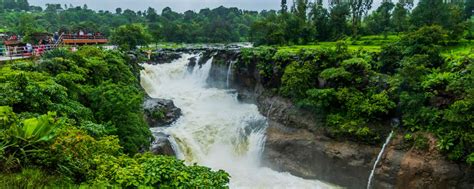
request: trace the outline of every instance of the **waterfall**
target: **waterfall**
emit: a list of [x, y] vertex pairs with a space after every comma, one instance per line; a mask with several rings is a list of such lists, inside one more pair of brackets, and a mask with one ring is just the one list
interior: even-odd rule
[[230, 79], [232, 75], [232, 69], [233, 65], [237, 62], [234, 60], [230, 62], [229, 65], [227, 73], [226, 82], [226, 87], [229, 88], [230, 88]]
[[[237, 99], [235, 93], [230, 93], [226, 90], [209, 87], [206, 83], [212, 63], [212, 59], [200, 67], [195, 67], [191, 73], [187, 71], [188, 59], [198, 55], [184, 54], [183, 57], [168, 64], [150, 65], [144, 63], [141, 73], [141, 84], [145, 90], [151, 97], [169, 99], [173, 100], [176, 106], [182, 109], [182, 115], [174, 124], [167, 128], [162, 128], [162, 132], [170, 136], [171, 145], [179, 158], [190, 164], [196, 163], [216, 170], [221, 169], [227, 171], [231, 176], [229, 188], [293, 188], [297, 189], [304, 188], [330, 188], [334, 186], [315, 180], [306, 180], [287, 173], [282, 173], [260, 166], [261, 155], [264, 147], [267, 119], [260, 114], [256, 105], [240, 103]], [[152, 128], [153, 132], [158, 128]]]
[[382, 156], [384, 152], [386, 147], [388, 144], [389, 143], [394, 131], [392, 130], [389, 135], [386, 139], [386, 140], [382, 147], [381, 151], [380, 151], [374, 164], [372, 169], [368, 180], [367, 189], [370, 189], [371, 185], [372, 184], [375, 171], [377, 165], [381, 159]]

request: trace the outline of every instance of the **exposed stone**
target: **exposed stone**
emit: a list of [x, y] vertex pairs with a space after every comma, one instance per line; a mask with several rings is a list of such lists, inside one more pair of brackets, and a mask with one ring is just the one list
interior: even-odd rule
[[[271, 79], [263, 86], [255, 63], [246, 65], [238, 65], [234, 71], [232, 88], [236, 88], [240, 100], [257, 104], [260, 111], [263, 115], [269, 115], [269, 126], [267, 133], [265, 148], [262, 161], [263, 165], [277, 170], [289, 172], [297, 176], [310, 179], [317, 179], [350, 188], [366, 188], [367, 180], [381, 146], [364, 145], [349, 141], [339, 141], [332, 138], [324, 131], [319, 117], [313, 113], [299, 109], [288, 99], [273, 96], [271, 90], [272, 86], [278, 85], [277, 80]], [[437, 151], [435, 141], [430, 137], [430, 148], [426, 152], [404, 148], [402, 135], [396, 135], [394, 139], [390, 142], [377, 167], [375, 173], [373, 188], [462, 188], [470, 189], [474, 188], [474, 177], [473, 168], [468, 166], [464, 163], [457, 163], [446, 160], [444, 156]], [[235, 58], [227, 55], [225, 50], [208, 50], [197, 64], [200, 65], [211, 57], [212, 53], [216, 53], [215, 57], [217, 66], [211, 67], [210, 79], [221, 82], [225, 80], [224, 73], [228, 67], [227, 62]], [[318, 84], [322, 86], [328, 85], [324, 80], [318, 80]], [[171, 147], [168, 140], [168, 152]], [[221, 83], [214, 86], [222, 86]]]
[[188, 71], [189, 72], [191, 73], [194, 69], [195, 65], [196, 67], [197, 61], [198, 61], [196, 57], [191, 57], [189, 60], [188, 67], [187, 65]]
[[[366, 188], [369, 174], [381, 147], [361, 144], [349, 141], [338, 141], [330, 137], [324, 130], [319, 117], [313, 113], [302, 110], [292, 104], [290, 100], [279, 97], [272, 96], [271, 86], [273, 81], [266, 81], [269, 86], [264, 87], [254, 63], [247, 65], [241, 65], [234, 71], [235, 85], [239, 98], [246, 102], [252, 102], [257, 104], [261, 113], [269, 116], [269, 126], [267, 133], [263, 164], [274, 169], [289, 172], [297, 176], [325, 181], [350, 188]], [[407, 150], [404, 146], [402, 136], [398, 135], [396, 140], [392, 140], [376, 170], [372, 188], [458, 188], [474, 189], [474, 172], [472, 167], [468, 167], [465, 163], [457, 163], [446, 160], [444, 156], [437, 151], [435, 142], [431, 139], [429, 153], [419, 152], [413, 149]], [[326, 85], [325, 80], [318, 80], [319, 85]]]
[[154, 64], [160, 64], [169, 63], [182, 57], [182, 53], [181, 52], [163, 51], [158, 51], [151, 54], [150, 61], [147, 63]]
[[[309, 115], [305, 112], [298, 112], [295, 108], [288, 100], [277, 97], [263, 99], [261, 96], [258, 100], [261, 108], [261, 112], [269, 114], [269, 127], [267, 130], [267, 137], [264, 154], [264, 165], [280, 171], [286, 171], [301, 177], [311, 179], [316, 179], [350, 188], [365, 188], [372, 164], [379, 148], [355, 143], [351, 142], [337, 141], [324, 135], [322, 130], [317, 127], [317, 117]], [[306, 127], [314, 127], [310, 130]]]
[[[235, 61], [238, 57], [240, 53], [236, 50], [233, 51], [229, 50], [216, 50], [212, 57], [213, 57], [213, 61], [211, 67], [211, 68], [207, 82], [210, 86], [223, 89], [223, 88], [227, 88], [227, 80], [229, 67], [233, 61]], [[229, 78], [230, 85], [232, 83], [233, 83], [232, 77]]]
[[151, 152], [156, 155], [162, 155], [175, 156], [175, 153], [169, 140], [169, 136], [163, 133], [160, 132], [152, 134], [154, 135], [155, 139], [151, 145], [150, 149], [150, 153]]
[[147, 97], [145, 100], [143, 105], [145, 118], [149, 126], [152, 127], [168, 126], [178, 119], [181, 115], [181, 109], [176, 107], [173, 102], [174, 101], [163, 99], [162, 99]]
[[470, 189], [474, 188], [474, 170], [466, 165], [464, 164], [459, 164], [450, 161], [437, 150], [436, 145], [436, 139], [428, 134], [429, 142], [429, 147], [425, 150], [419, 150], [415, 148], [412, 148], [408, 150], [409, 151], [397, 148], [403, 143], [403, 135], [396, 135], [388, 147], [387, 151], [377, 168], [376, 171], [374, 183], [374, 188], [446, 188], [461, 188]]

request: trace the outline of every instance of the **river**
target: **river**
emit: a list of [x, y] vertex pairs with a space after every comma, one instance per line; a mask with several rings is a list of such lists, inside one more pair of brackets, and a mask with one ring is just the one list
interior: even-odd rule
[[178, 158], [185, 160], [189, 164], [194, 163], [210, 167], [216, 170], [221, 169], [227, 171], [231, 176], [229, 188], [293, 188], [298, 189], [311, 188], [333, 188], [333, 186], [316, 180], [306, 180], [287, 173], [278, 172], [271, 169], [260, 166], [261, 156], [264, 148], [265, 132], [267, 125], [266, 117], [260, 114], [256, 105], [240, 103], [237, 99], [236, 94], [231, 90], [220, 89], [209, 87], [206, 81], [208, 77], [212, 62], [212, 58], [202, 66], [196, 65], [193, 71], [189, 71], [187, 66], [190, 58], [195, 57], [199, 58], [199, 54], [184, 54], [181, 58], [168, 64], [150, 65], [145, 63], [141, 72], [141, 83], [146, 92], [152, 97], [173, 100], [176, 106], [181, 108], [183, 114], [172, 126], [165, 128], [152, 128], [152, 132], [163, 132], [171, 136], [171, 141]]

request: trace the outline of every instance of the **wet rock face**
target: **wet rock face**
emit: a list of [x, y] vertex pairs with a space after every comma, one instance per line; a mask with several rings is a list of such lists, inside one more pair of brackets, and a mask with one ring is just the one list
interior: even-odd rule
[[326, 136], [322, 128], [317, 126], [319, 122], [317, 117], [306, 112], [297, 110], [295, 106], [289, 101], [285, 99], [277, 97], [269, 97], [259, 96], [257, 100], [262, 113], [266, 112], [269, 119], [269, 126], [267, 130], [267, 138], [263, 155], [263, 161], [265, 166], [281, 171], [289, 172], [294, 175], [309, 179], [316, 179], [335, 184], [349, 188], [365, 188], [373, 162], [378, 152], [379, 148], [366, 145], [357, 144], [352, 142], [338, 141]]
[[151, 145], [150, 150], [150, 152], [156, 155], [162, 155], [175, 156], [175, 153], [169, 140], [169, 136], [163, 133], [159, 132], [157, 133], [153, 133], [155, 139]]
[[196, 67], [197, 61], [198, 61], [196, 57], [191, 57], [189, 60], [189, 62], [187, 68], [189, 69], [187, 69], [190, 74], [194, 69], [195, 65]]
[[181, 116], [181, 109], [176, 107], [173, 102], [174, 101], [164, 99], [160, 99], [147, 97], [145, 100], [143, 105], [145, 114], [145, 118], [147, 122], [150, 127], [154, 127], [169, 126]]
[[[254, 64], [237, 66], [233, 72], [233, 88], [237, 89], [239, 101], [256, 103], [261, 113], [269, 118], [269, 123], [262, 163], [266, 166], [281, 171], [289, 172], [294, 175], [310, 179], [316, 179], [332, 183], [349, 188], [366, 188], [369, 176], [376, 158], [381, 149], [381, 144], [376, 146], [360, 144], [349, 141], [339, 141], [332, 138], [324, 131], [323, 125], [317, 115], [297, 108], [290, 100], [276, 96], [266, 87], [262, 85], [261, 77]], [[451, 162], [443, 155], [437, 151], [436, 142], [431, 141], [430, 148], [427, 152], [422, 152], [412, 149], [403, 149], [402, 135], [398, 135], [390, 142], [376, 169], [372, 189], [385, 188], [403, 189], [408, 188], [427, 188], [440, 189], [449, 188], [474, 189], [474, 168], [462, 163]], [[325, 80], [319, 80], [318, 85], [323, 86], [327, 85]]]
[[239, 51], [223, 50], [216, 50], [213, 55], [213, 61], [211, 67], [211, 68], [208, 79], [207, 78], [207, 83], [212, 87], [223, 89], [227, 88], [227, 79], [229, 79], [229, 85], [232, 86], [233, 80], [231, 76], [233, 75], [228, 75], [229, 73], [229, 66], [231, 66], [232, 62], [236, 61], [240, 53]]
[[182, 53], [181, 52], [163, 51], [158, 51], [154, 53], [150, 56], [150, 60], [149, 63], [152, 64], [160, 64], [169, 63], [182, 57]]
[[458, 164], [448, 160], [437, 150], [435, 138], [428, 135], [428, 148], [423, 150], [412, 148], [407, 150], [400, 147], [403, 142], [403, 135], [396, 135], [389, 145], [380, 163], [376, 168], [373, 188], [436, 188], [453, 188], [470, 189], [474, 188], [474, 169], [464, 164]]

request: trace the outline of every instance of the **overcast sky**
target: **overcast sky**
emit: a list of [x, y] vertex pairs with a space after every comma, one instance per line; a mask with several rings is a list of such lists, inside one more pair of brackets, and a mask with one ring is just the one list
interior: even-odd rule
[[[64, 5], [64, 4], [77, 6], [81, 6], [87, 4], [89, 8], [96, 10], [107, 10], [114, 11], [118, 7], [125, 9], [140, 10], [144, 10], [151, 6], [159, 11], [168, 6], [172, 8], [174, 11], [183, 12], [187, 10], [192, 10], [197, 11], [203, 8], [215, 8], [222, 5], [228, 7], [236, 7], [247, 10], [267, 10], [271, 9], [278, 10], [280, 5], [280, 0], [29, 0], [30, 4], [39, 6], [43, 6], [48, 3], [52, 3]], [[374, 7], [377, 7], [381, 0], [374, 0]], [[291, 3], [291, 0], [287, 1]]]

